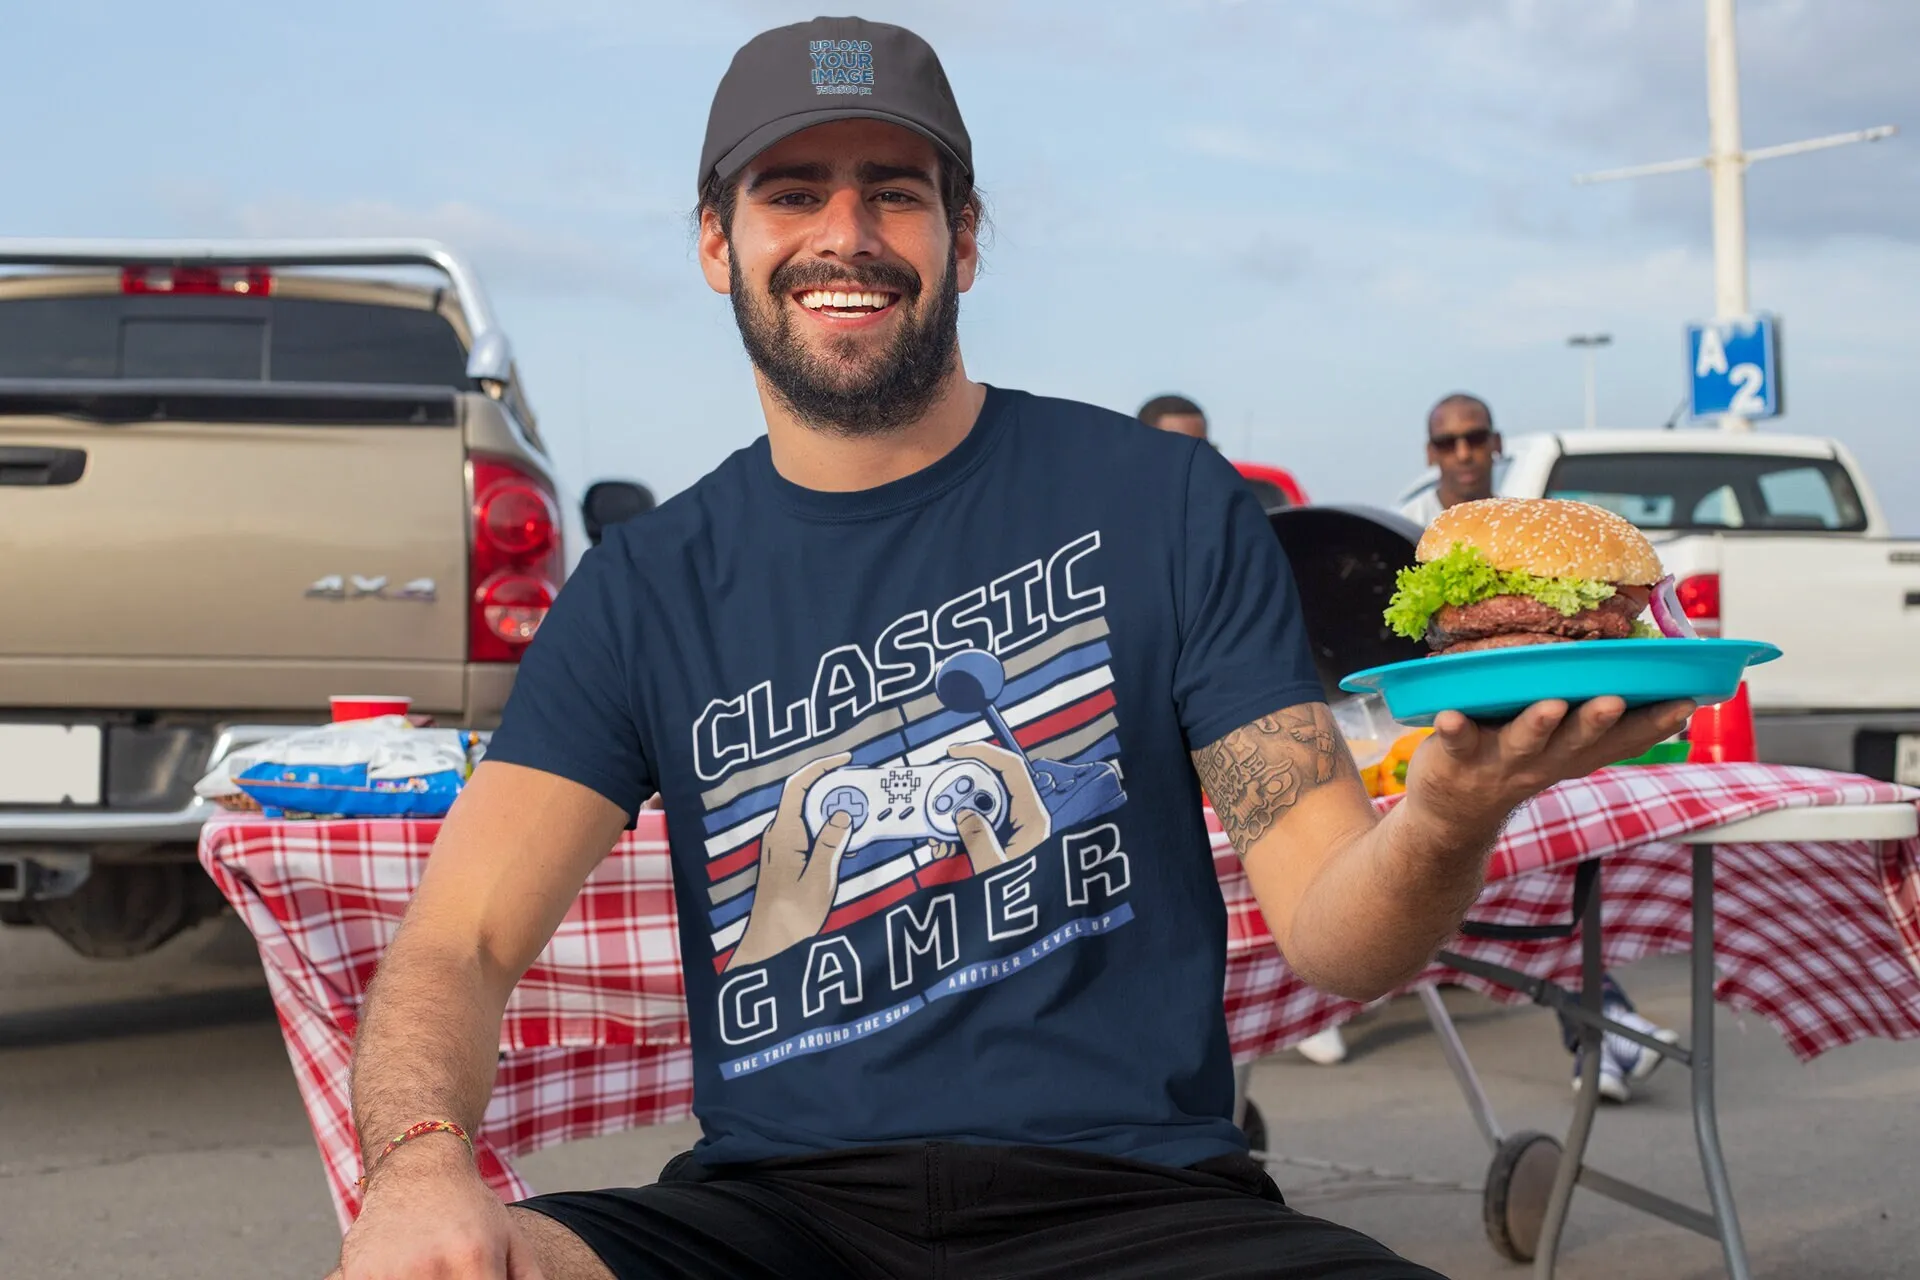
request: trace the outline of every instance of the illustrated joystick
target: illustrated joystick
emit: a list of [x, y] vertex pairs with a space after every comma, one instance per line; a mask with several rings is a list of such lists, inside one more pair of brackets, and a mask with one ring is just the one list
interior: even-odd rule
[[1032, 772], [1032, 765], [994, 702], [1004, 690], [1006, 680], [1004, 665], [992, 653], [975, 649], [954, 654], [941, 663], [936, 673], [935, 688], [942, 705], [955, 712], [983, 716], [1002, 745], [1021, 758]]
[[936, 671], [935, 688], [941, 703], [951, 711], [980, 716], [989, 724], [999, 742], [1021, 759], [1033, 781], [1037, 794], [1057, 827], [1085, 822], [1117, 807], [1126, 800], [1119, 768], [1111, 761], [1091, 761], [1080, 764], [1028, 757], [994, 702], [1005, 691], [1005, 668], [996, 656], [981, 650], [966, 650], [948, 657]]

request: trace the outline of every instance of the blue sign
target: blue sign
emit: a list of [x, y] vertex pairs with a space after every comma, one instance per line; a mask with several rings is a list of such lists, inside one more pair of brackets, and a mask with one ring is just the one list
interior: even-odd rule
[[1774, 418], [1784, 411], [1776, 318], [1763, 312], [1741, 321], [1687, 326], [1691, 389], [1691, 413], [1695, 418], [1730, 414], [1750, 419]]

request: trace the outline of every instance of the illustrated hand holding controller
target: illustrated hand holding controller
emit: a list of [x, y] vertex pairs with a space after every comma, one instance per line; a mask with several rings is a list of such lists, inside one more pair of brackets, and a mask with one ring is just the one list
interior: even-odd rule
[[874, 768], [842, 767], [816, 781], [806, 796], [805, 817], [808, 832], [818, 834], [832, 815], [845, 813], [852, 827], [846, 849], [852, 851], [876, 841], [933, 839], [952, 842], [960, 839], [959, 819], [968, 812], [977, 814], [990, 828], [1004, 826], [1009, 810], [1007, 791], [994, 770], [975, 760], [955, 760], [929, 765], [902, 765]]
[[996, 770], [972, 763], [837, 769], [815, 784], [808, 797], [806, 816], [809, 832], [818, 832], [830, 814], [844, 808], [854, 824], [853, 849], [875, 840], [926, 838], [953, 840], [960, 814], [971, 808], [998, 831], [1008, 815], [1008, 793], [1001, 781], [1015, 767], [1030, 780], [1054, 828], [1077, 823], [1115, 806], [1123, 798], [1117, 766], [1105, 761], [1080, 765], [1028, 758], [994, 702], [1005, 688], [1005, 669], [995, 655], [970, 649], [944, 660], [935, 677], [936, 694], [948, 710], [982, 716], [1005, 749], [985, 748], [989, 758], [964, 745], [950, 749], [951, 757], [993, 763]]
[[1087, 820], [1124, 802], [1118, 767], [1104, 760], [1081, 765], [1028, 758], [994, 703], [1005, 687], [1005, 669], [993, 654], [971, 649], [948, 658], [936, 672], [935, 691], [946, 709], [984, 718], [1002, 745], [974, 741], [950, 746], [947, 760], [920, 765], [854, 766], [846, 753], [811, 762], [788, 777], [777, 813], [762, 838], [754, 904], [745, 931], [726, 967], [731, 969], [769, 957], [821, 931], [837, 891], [842, 857], [877, 840], [927, 841], [943, 854], [962, 847], [977, 873], [1030, 854], [1058, 827]]

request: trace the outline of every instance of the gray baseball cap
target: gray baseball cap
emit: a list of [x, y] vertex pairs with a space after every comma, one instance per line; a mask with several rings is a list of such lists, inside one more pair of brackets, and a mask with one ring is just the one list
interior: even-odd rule
[[730, 180], [764, 149], [801, 130], [836, 119], [864, 118], [892, 122], [927, 136], [962, 174], [972, 176], [970, 140], [944, 70], [931, 46], [906, 28], [852, 17], [822, 18], [762, 32], [737, 51], [713, 98], [702, 152], [699, 187], [715, 174]]

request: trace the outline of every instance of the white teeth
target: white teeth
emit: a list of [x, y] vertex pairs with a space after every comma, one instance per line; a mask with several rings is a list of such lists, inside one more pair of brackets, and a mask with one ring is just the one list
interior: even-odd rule
[[862, 307], [878, 310], [890, 306], [894, 295], [879, 292], [861, 291], [850, 292], [822, 290], [809, 290], [799, 295], [798, 300], [802, 306], [812, 310], [831, 309], [839, 310]]

